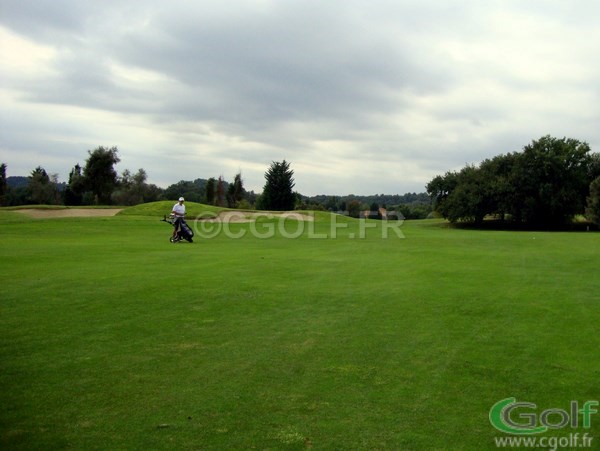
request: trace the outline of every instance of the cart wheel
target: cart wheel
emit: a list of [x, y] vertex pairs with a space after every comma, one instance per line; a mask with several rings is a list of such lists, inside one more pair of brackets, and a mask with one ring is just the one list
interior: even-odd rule
[[170, 240], [171, 243], [175, 243], [176, 242], [174, 237], [172, 235], [169, 240]]

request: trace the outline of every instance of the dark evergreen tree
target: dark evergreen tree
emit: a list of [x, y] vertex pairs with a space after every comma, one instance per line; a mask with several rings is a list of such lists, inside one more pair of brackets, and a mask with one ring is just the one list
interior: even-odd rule
[[207, 180], [206, 187], [206, 203], [209, 205], [215, 205], [216, 187], [216, 180], [213, 176]]
[[8, 191], [7, 177], [6, 172], [7, 166], [4, 162], [0, 166], [0, 205], [5, 205], [5, 201], [6, 195]]
[[293, 210], [296, 202], [296, 197], [293, 191], [294, 183], [293, 172], [290, 168], [290, 164], [283, 160], [283, 162], [273, 162], [265, 174], [266, 182], [260, 200], [260, 208], [266, 210], [282, 211], [289, 210]]
[[226, 190], [225, 183], [223, 177], [224, 176], [219, 176], [218, 181], [217, 179], [216, 194], [215, 192], [216, 197], [215, 202], [216, 200], [216, 206], [223, 207], [225, 206], [226, 200]]
[[245, 196], [245, 191], [243, 187], [243, 182], [241, 176], [241, 172], [235, 175], [233, 183], [228, 186], [227, 193], [227, 203], [230, 208], [236, 208]]
[[84, 190], [85, 192], [85, 181], [82, 173], [82, 169], [80, 165], [76, 164], [71, 171], [69, 175], [68, 183], [64, 193], [65, 205], [76, 206], [82, 205]]

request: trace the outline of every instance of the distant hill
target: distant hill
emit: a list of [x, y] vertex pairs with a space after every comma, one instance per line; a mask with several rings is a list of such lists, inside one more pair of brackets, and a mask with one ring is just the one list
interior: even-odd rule
[[[8, 176], [7, 179], [7, 186], [12, 189], [27, 188], [29, 181], [29, 177], [21, 176]], [[56, 185], [59, 192], [61, 192], [67, 187], [67, 183], [63, 182], [56, 183]]]

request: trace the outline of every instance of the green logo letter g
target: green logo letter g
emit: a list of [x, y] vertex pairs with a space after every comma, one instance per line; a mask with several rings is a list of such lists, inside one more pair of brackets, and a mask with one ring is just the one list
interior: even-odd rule
[[519, 418], [529, 420], [525, 423], [517, 423], [513, 421], [510, 415], [513, 410], [519, 407], [523, 407], [536, 408], [537, 406], [531, 403], [517, 403], [516, 398], [512, 397], [500, 401], [493, 405], [489, 413], [489, 419], [491, 424], [498, 430], [505, 433], [521, 435], [528, 434], [536, 434], [545, 432], [549, 429], [544, 426], [536, 427], [536, 416], [532, 413], [519, 415]]

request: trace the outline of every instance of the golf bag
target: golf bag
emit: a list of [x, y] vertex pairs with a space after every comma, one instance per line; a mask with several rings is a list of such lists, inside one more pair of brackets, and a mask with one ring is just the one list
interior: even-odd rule
[[185, 240], [192, 243], [194, 234], [192, 230], [188, 225], [184, 218], [175, 218], [171, 216], [168, 219], [165, 214], [163, 221], [173, 225], [174, 229], [174, 233], [170, 238], [170, 242], [175, 243], [180, 241]]

